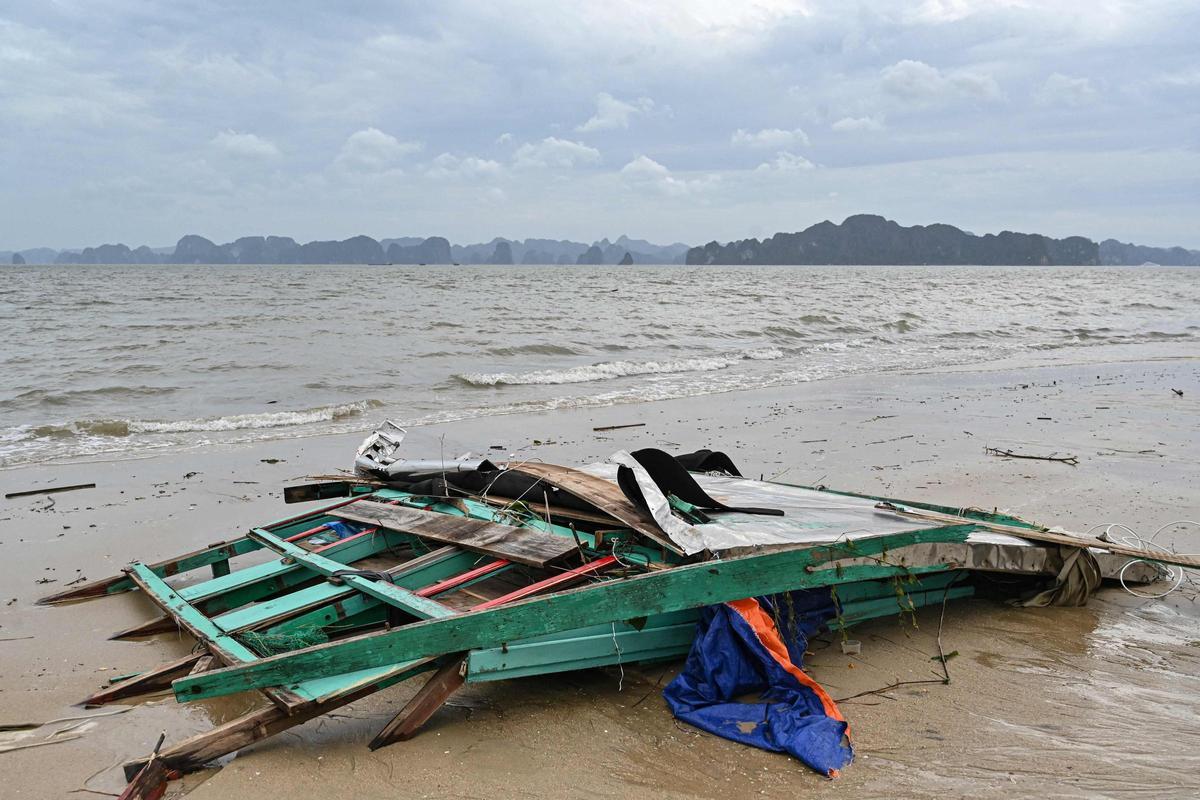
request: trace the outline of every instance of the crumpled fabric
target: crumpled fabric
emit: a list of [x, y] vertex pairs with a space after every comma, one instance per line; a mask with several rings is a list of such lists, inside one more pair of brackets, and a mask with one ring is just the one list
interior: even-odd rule
[[1063, 545], [1058, 548], [1060, 556], [1063, 560], [1063, 566], [1057, 575], [1053, 586], [1030, 597], [1013, 602], [1015, 606], [1026, 607], [1069, 606], [1084, 606], [1092, 593], [1100, 586], [1102, 578], [1100, 567], [1094, 555], [1086, 548]]
[[[854, 758], [847, 724], [836, 705], [822, 687], [800, 669], [808, 637], [837, 613], [828, 589], [821, 589], [736, 601], [703, 609], [693, 644], [682, 672], [664, 690], [664, 698], [677, 718], [715, 735], [769, 751], [788, 753], [821, 774], [833, 777]], [[736, 699], [752, 693], [758, 694], [758, 702], [740, 702]]]

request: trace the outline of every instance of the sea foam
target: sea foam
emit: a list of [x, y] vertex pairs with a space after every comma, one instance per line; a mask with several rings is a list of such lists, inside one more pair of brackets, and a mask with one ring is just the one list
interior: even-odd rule
[[502, 385], [553, 385], [591, 382], [641, 375], [715, 371], [727, 368], [745, 360], [773, 360], [783, 358], [785, 353], [776, 348], [765, 348], [720, 355], [669, 360], [639, 361], [610, 361], [556, 370], [539, 370], [521, 373], [460, 373], [453, 377], [472, 386], [488, 387]]

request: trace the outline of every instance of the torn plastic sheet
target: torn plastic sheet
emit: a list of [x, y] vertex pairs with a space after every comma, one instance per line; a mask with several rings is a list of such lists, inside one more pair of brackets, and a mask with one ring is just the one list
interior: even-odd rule
[[[723, 738], [774, 752], [787, 752], [818, 772], [833, 777], [854, 757], [847, 724], [828, 692], [801, 670], [808, 637], [836, 613], [828, 587], [768, 597], [746, 599], [703, 608], [691, 650], [682, 671], [662, 692], [673, 714], [679, 719]], [[757, 695], [751, 702], [746, 695]]]

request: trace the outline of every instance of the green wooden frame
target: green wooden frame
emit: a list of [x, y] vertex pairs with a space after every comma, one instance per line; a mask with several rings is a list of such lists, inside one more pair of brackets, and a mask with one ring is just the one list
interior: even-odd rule
[[[549, 634], [560, 633], [595, 624], [644, 617], [747, 597], [897, 575], [944, 571], [948, 566], [908, 567], [887, 564], [887, 553], [905, 546], [929, 542], [964, 541], [975, 525], [949, 525], [802, 549], [792, 549], [693, 564], [569, 590], [483, 611], [413, 623], [387, 631], [366, 634], [258, 660], [254, 662], [182, 678], [172, 684], [177, 699], [185, 702], [258, 688], [286, 686], [340, 672], [384, 667]], [[816, 566], [839, 559], [878, 556], [879, 565], [820, 568]]]

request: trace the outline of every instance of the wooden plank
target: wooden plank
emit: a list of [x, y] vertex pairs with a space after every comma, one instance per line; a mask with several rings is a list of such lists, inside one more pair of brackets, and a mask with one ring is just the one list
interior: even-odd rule
[[352, 510], [338, 510], [333, 515], [343, 519], [380, 526], [524, 565], [542, 568], [577, 551], [577, 547], [572, 539], [554, 534], [487, 521], [455, 516], [406, 507], [377, 504], [361, 504]]
[[511, 469], [538, 478], [573, 495], [590, 503], [668, 550], [682, 556], [684, 552], [671, 541], [652, 519], [634, 506], [616, 484], [580, 470], [556, 465], [526, 462]]
[[107, 704], [126, 698], [139, 696], [158, 691], [169, 689], [174, 679], [190, 673], [193, 667], [202, 659], [209, 656], [203, 652], [196, 652], [185, 656], [113, 684], [85, 698], [80, 704], [87, 707]]
[[610, 527], [614, 525], [615, 519], [611, 516], [558, 506], [546, 506], [543, 502], [527, 499], [518, 500], [492, 495], [481, 498], [488, 505], [499, 508], [506, 508], [518, 503], [523, 504], [531, 510], [544, 518], [548, 516], [553, 520], [557, 518], [561, 519], [588, 522]]
[[[389, 686], [436, 667], [436, 663], [429, 659], [396, 666], [382, 673], [371, 682], [363, 683], [323, 701], [306, 704], [290, 714], [276, 707], [258, 709], [204, 733], [198, 734], [158, 752], [157, 757], [168, 768], [187, 773], [197, 770], [210, 761], [339, 708]], [[146, 764], [148, 759], [141, 759], [127, 763], [124, 767], [127, 778], [131, 779]]]
[[[207, 616], [213, 617], [224, 612], [236, 610], [269, 596], [287, 592], [294, 587], [312, 580], [316, 576], [283, 559], [247, 567], [234, 573], [178, 589], [179, 594]], [[370, 534], [360, 534], [328, 545], [314, 552], [326, 553], [345, 563], [350, 563], [368, 557], [405, 542], [397, 540], [402, 534], [378, 531]], [[165, 633], [177, 629], [174, 620], [168, 616], [162, 616], [139, 624], [113, 634], [110, 639], [121, 640]], [[253, 541], [255, 549], [261, 548], [261, 543]]]
[[466, 656], [460, 655], [450, 659], [435, 673], [368, 745], [369, 749], [373, 751], [392, 743], [410, 739], [448, 699], [465, 681], [464, 675]]
[[917, 572], [921, 570], [887, 566], [819, 570], [816, 566], [838, 558], [869, 556], [922, 542], [963, 541], [976, 525], [931, 528], [808, 548], [790, 549], [681, 566], [625, 579], [605, 582], [446, 619], [418, 622], [381, 632], [375, 632], [264, 659], [255, 663], [184, 678], [172, 684], [177, 698], [184, 702], [318, 677], [336, 671], [364, 669], [449, 653], [494, 646], [498, 643], [564, 631], [592, 624], [635, 618], [765, 594]]
[[[339, 577], [346, 585], [421, 619], [436, 619], [454, 615], [453, 611], [437, 601], [422, 597], [408, 590], [395, 585], [358, 576], [348, 575]], [[249, 535], [276, 552], [315, 572], [329, 577], [346, 568], [345, 564], [305, 550], [264, 530], [254, 528]]]

